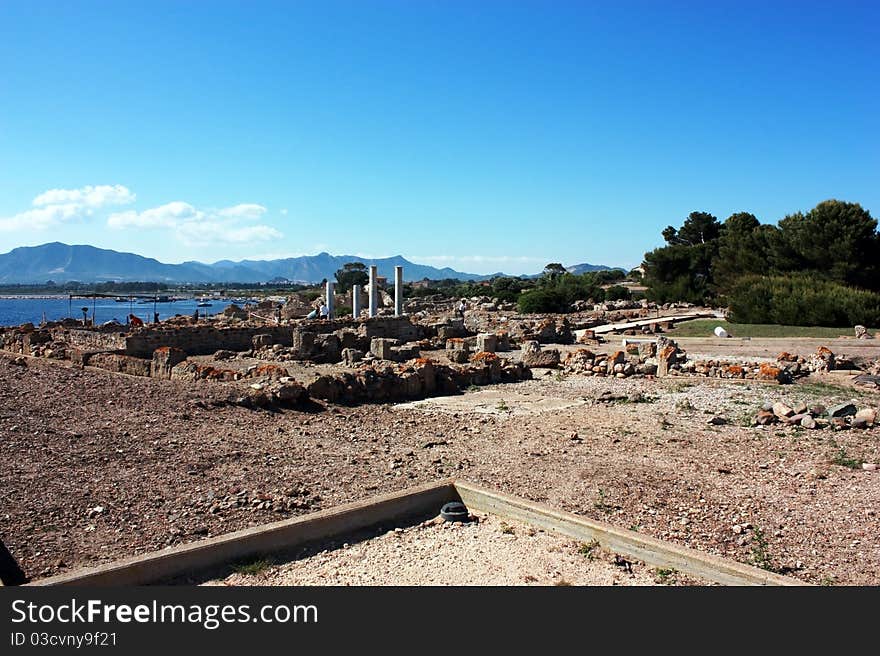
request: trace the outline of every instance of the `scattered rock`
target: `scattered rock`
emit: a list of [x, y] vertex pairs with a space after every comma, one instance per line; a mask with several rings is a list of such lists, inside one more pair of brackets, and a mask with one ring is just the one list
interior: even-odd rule
[[857, 409], [853, 403], [845, 402], [828, 408], [827, 413], [829, 417], [836, 418], [856, 415]]
[[855, 413], [853, 421], [865, 421], [870, 426], [877, 424], [877, 419], [878, 413], [876, 408], [864, 408]]
[[755, 421], [757, 425], [769, 425], [774, 423], [778, 421], [778, 417], [773, 412], [761, 409], [757, 414]]
[[795, 414], [794, 410], [790, 407], [784, 403], [780, 402], [773, 403], [772, 410], [773, 414], [774, 414], [781, 419], [784, 419], [790, 417]]

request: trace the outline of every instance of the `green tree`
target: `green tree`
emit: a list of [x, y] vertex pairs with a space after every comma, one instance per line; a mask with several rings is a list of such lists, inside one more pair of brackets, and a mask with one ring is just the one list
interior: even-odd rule
[[679, 230], [669, 225], [661, 234], [669, 245], [676, 245], [695, 246], [699, 244], [707, 244], [717, 239], [720, 235], [722, 227], [717, 218], [709, 213], [701, 212], [691, 212]]
[[877, 221], [860, 204], [827, 199], [805, 214], [799, 212], [785, 217], [779, 223], [779, 232], [770, 243], [770, 255], [774, 273], [782, 274], [793, 271], [812, 271], [823, 277], [840, 282], [876, 290], [880, 289], [878, 262], [880, 258], [880, 238], [877, 231]]
[[567, 273], [567, 270], [563, 267], [561, 263], [549, 263], [544, 268], [542, 275], [542, 282], [552, 284], [556, 282], [560, 278]]
[[335, 272], [335, 276], [337, 283], [337, 291], [340, 293], [345, 293], [349, 291], [353, 285], [366, 285], [369, 280], [369, 276], [366, 270], [366, 265], [361, 262], [351, 262], [343, 265], [343, 267]]
[[657, 302], [685, 301], [696, 303], [705, 303], [713, 296], [712, 262], [718, 252], [719, 240], [723, 227], [714, 215], [703, 212], [691, 212], [679, 230], [669, 225], [662, 233], [667, 245], [645, 254], [645, 271], [644, 282], [649, 287], [648, 296]]
[[732, 214], [725, 222], [718, 243], [718, 252], [711, 264], [712, 279], [719, 294], [723, 295], [728, 294], [739, 277], [750, 274], [764, 275], [768, 273], [770, 268], [769, 255], [770, 243], [778, 229], [774, 226], [761, 224], [753, 214], [745, 212]]

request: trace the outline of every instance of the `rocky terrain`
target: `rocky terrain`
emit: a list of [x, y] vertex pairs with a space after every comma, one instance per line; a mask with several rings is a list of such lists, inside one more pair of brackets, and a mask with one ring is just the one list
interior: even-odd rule
[[314, 400], [298, 408], [253, 409], [229, 403], [226, 385], [207, 380], [183, 381], [123, 375], [44, 359], [0, 356], [0, 435], [6, 460], [0, 472], [0, 538], [33, 579], [320, 509], [429, 481], [453, 476], [670, 541], [822, 584], [880, 584], [880, 523], [876, 502], [880, 495], [880, 429], [873, 425], [851, 428], [852, 418], [819, 431], [784, 421], [754, 426], [762, 407], [833, 406], [852, 401], [857, 411], [879, 406], [877, 391], [843, 384], [841, 375], [811, 374], [788, 386], [754, 380], [695, 377], [590, 377], [554, 369], [534, 369], [534, 380], [482, 387], [481, 391], [405, 404], [370, 403], [352, 407]]

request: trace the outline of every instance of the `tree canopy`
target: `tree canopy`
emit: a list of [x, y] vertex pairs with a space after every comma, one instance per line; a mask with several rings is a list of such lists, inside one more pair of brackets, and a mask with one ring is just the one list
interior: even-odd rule
[[[810, 285], [817, 288], [824, 282], [822, 296], [812, 295], [815, 307], [808, 313], [812, 322], [825, 315], [832, 322], [860, 315], [851, 308], [845, 312], [830, 309], [835, 297], [843, 299], [842, 295], [831, 291], [841, 285], [857, 290], [880, 291], [880, 238], [877, 221], [860, 204], [828, 199], [806, 213], [798, 212], [782, 218], [777, 225], [763, 224], [749, 212], [735, 212], [722, 223], [707, 212], [691, 212], [679, 228], [668, 226], [661, 233], [666, 244], [645, 254], [644, 269], [649, 298], [659, 302], [686, 301], [697, 303], [733, 303], [740, 317], [750, 316], [749, 303], [757, 308], [766, 306], [756, 297], [772, 286], [776, 305], [781, 303], [786, 289], [802, 298], [786, 300], [790, 307], [805, 308]], [[781, 284], [781, 279], [799, 275], [805, 281], [793, 286]], [[848, 293], [849, 306], [866, 297]], [[755, 281], [770, 278], [775, 282], [757, 285]]]
[[367, 285], [369, 278], [365, 264], [361, 262], [351, 262], [343, 265], [341, 269], [337, 270], [334, 275], [337, 282], [337, 291], [340, 293], [346, 293], [355, 285]]

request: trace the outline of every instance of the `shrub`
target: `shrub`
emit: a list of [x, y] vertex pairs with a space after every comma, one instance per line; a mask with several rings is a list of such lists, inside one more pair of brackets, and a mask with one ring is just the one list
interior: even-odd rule
[[569, 311], [569, 305], [564, 295], [553, 289], [542, 289], [538, 288], [524, 293], [518, 298], [518, 304], [520, 312], [527, 313], [548, 313], [565, 312]]
[[620, 300], [629, 300], [631, 297], [631, 293], [629, 289], [620, 285], [613, 285], [605, 290], [605, 300], [609, 301]]
[[735, 283], [730, 294], [730, 321], [737, 323], [760, 323], [805, 326], [851, 326], [859, 324], [873, 327], [880, 322], [880, 294], [821, 279], [813, 275], [793, 276], [744, 276]]

